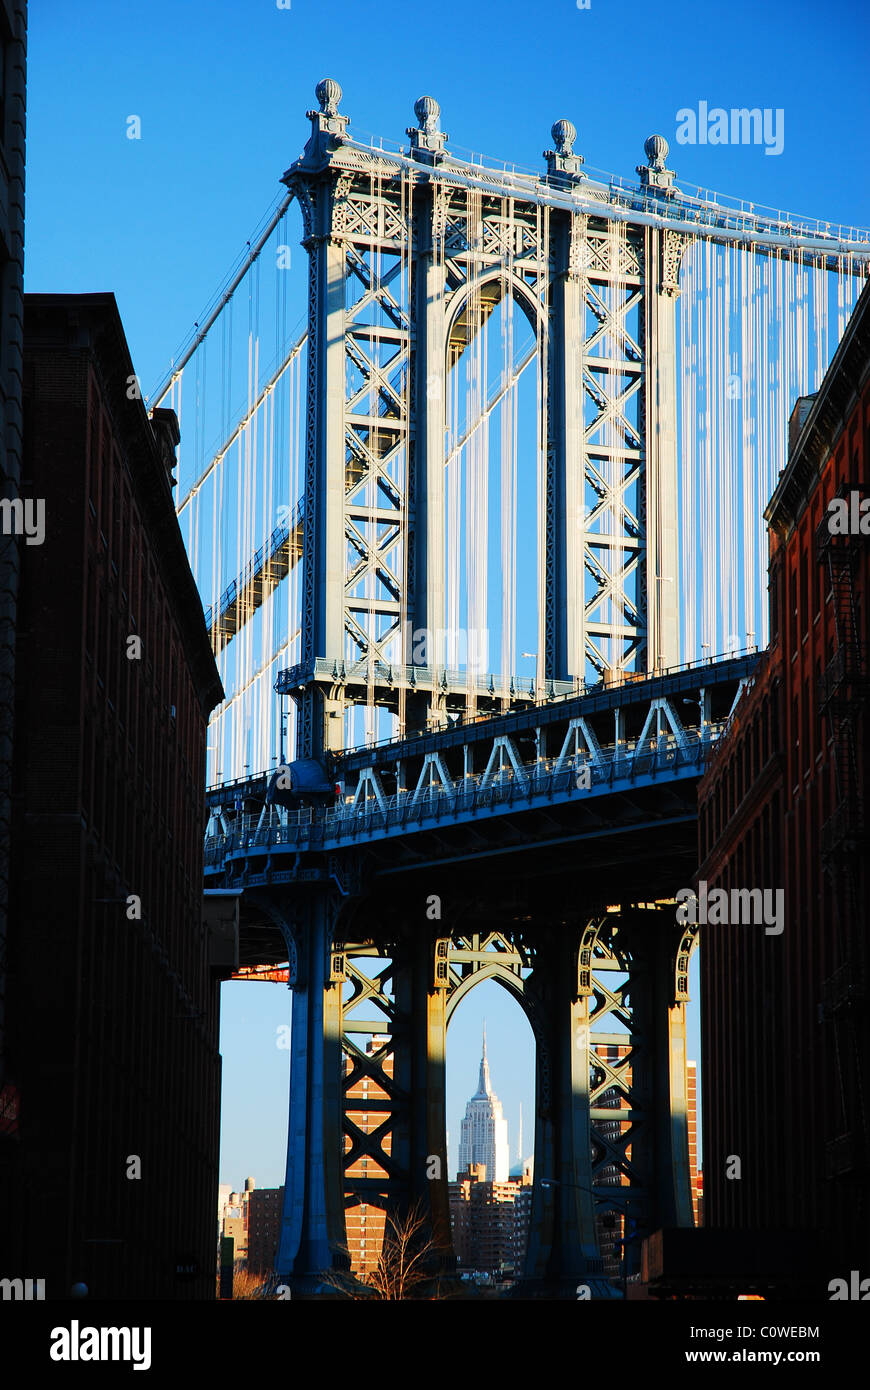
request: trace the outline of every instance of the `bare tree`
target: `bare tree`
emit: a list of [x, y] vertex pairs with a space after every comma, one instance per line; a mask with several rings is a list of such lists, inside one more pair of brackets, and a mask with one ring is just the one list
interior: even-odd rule
[[261, 1297], [261, 1290], [264, 1283], [263, 1275], [250, 1271], [245, 1267], [241, 1265], [234, 1270], [233, 1283], [233, 1300], [251, 1300]]
[[424, 1285], [435, 1283], [436, 1287], [430, 1297], [441, 1297], [437, 1275], [433, 1275], [432, 1264], [445, 1252], [429, 1232], [429, 1219], [422, 1203], [418, 1201], [405, 1213], [387, 1213], [384, 1241], [375, 1268], [359, 1277], [354, 1288], [350, 1287], [348, 1277], [335, 1274], [327, 1277], [327, 1283], [352, 1298], [371, 1298], [381, 1300], [402, 1300], [410, 1298]]
[[432, 1256], [438, 1254], [438, 1248], [427, 1232], [427, 1220], [421, 1204], [417, 1201], [405, 1215], [388, 1213], [383, 1245], [375, 1268], [364, 1280], [379, 1299], [399, 1300], [408, 1298], [415, 1289], [432, 1280], [431, 1262]]

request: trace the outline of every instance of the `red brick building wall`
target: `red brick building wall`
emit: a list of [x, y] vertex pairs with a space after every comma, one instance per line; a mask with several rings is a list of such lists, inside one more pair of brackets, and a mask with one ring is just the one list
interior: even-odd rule
[[[835, 581], [826, 562], [828, 504], [838, 491], [870, 494], [870, 303], [865, 289], [821, 389], [793, 415], [789, 461], [765, 514], [770, 532], [770, 643], [699, 788], [700, 879], [712, 887], [784, 889], [784, 928], [781, 935], [767, 934], [761, 924], [701, 927], [705, 1222], [710, 1226], [807, 1229], [823, 1233], [835, 1261], [870, 1256], [867, 1168], [867, 1120], [868, 1024], [857, 1000], [866, 996], [868, 903], [866, 832], [861, 823], [867, 780], [867, 678], [870, 535], [841, 538]], [[844, 638], [842, 606], [846, 587], [855, 626]], [[740, 1179], [726, 1176], [730, 1155], [740, 1159]], [[845, 748], [852, 771], [843, 781]], [[823, 699], [824, 690], [838, 695], [833, 704]]]
[[[24, 401], [25, 472], [30, 496], [46, 499], [44, 544], [21, 547], [14, 783], [14, 870], [9, 962], [9, 1069], [20, 1091], [20, 1141], [0, 1155], [5, 1217], [12, 1229], [5, 1263], [47, 1279], [47, 1297], [65, 1297], [72, 1283], [85, 1282], [92, 1297], [213, 1297], [220, 1071], [217, 990], [201, 915], [206, 718], [222, 693], [176, 517], [168, 477], [174, 415], [152, 427], [141, 400], [127, 393], [133, 370], [113, 295], [26, 297]], [[130, 637], [141, 638], [141, 658], [127, 659]], [[197, 1265], [199, 1275], [179, 1279], [177, 1265]], [[133, 1155], [141, 1161], [141, 1178], [127, 1177]]]

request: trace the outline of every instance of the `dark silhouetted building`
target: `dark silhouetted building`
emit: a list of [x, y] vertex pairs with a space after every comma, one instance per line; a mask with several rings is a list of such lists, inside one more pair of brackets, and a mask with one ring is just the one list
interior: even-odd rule
[[[788, 461], [765, 513], [770, 533], [770, 641], [699, 789], [700, 881], [730, 891], [760, 888], [783, 891], [782, 932], [751, 924], [701, 927], [705, 1225], [715, 1229], [800, 1232], [806, 1260], [794, 1276], [825, 1299], [830, 1278], [870, 1267], [868, 952], [867, 722], [870, 625], [870, 507], [860, 510], [870, 493], [870, 290], [865, 288], [816, 397], [799, 400], [791, 421]], [[827, 1244], [822, 1268], [809, 1255], [819, 1237]]]
[[8, 1071], [20, 1094], [19, 1140], [0, 1154], [4, 1272], [46, 1278], [46, 1298], [67, 1297], [71, 1284], [84, 1283], [95, 1298], [213, 1297], [220, 1084], [217, 975], [214, 945], [203, 911], [202, 858], [207, 719], [223, 694], [173, 505], [171, 478], [179, 429], [173, 411], [145, 412], [113, 295], [28, 295], [25, 302], [24, 469], [31, 494], [45, 500], [44, 539], [22, 547], [17, 636], [12, 886], [7, 981]]
[[0, 536], [0, 1146], [6, 1138], [14, 1142], [18, 1124], [19, 1094], [8, 1074], [5, 1032], [10, 846], [12, 805], [11, 794], [14, 708], [15, 636], [20, 537], [13, 528], [11, 506], [21, 495], [24, 212], [25, 164], [26, 8], [22, 0], [0, 0], [0, 498], [6, 504]]

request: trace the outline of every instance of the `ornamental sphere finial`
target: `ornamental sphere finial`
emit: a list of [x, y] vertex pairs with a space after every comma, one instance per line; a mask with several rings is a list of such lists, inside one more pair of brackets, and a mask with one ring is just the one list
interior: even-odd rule
[[644, 151], [651, 167], [663, 171], [669, 150], [669, 145], [664, 137], [656, 133], [647, 138], [644, 144]]
[[555, 122], [551, 129], [551, 135], [555, 145], [558, 155], [568, 156], [572, 155], [574, 142], [577, 136], [577, 129], [571, 121], [563, 118]]
[[431, 134], [438, 130], [438, 124], [440, 113], [440, 104], [432, 97], [424, 94], [414, 103], [414, 111], [420, 128], [424, 133]]
[[321, 112], [328, 116], [335, 116], [338, 112], [338, 106], [342, 96], [342, 89], [339, 83], [333, 79], [328, 78], [319, 81], [315, 89], [315, 94], [319, 104]]

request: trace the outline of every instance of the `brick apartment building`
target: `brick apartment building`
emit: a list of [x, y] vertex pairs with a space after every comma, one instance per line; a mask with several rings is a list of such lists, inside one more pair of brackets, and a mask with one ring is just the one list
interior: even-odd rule
[[233, 1191], [229, 1185], [220, 1185], [218, 1192], [219, 1203], [218, 1210], [218, 1237], [222, 1254], [226, 1249], [225, 1241], [232, 1241], [233, 1269], [240, 1269], [247, 1266], [248, 1247], [249, 1209], [251, 1196], [255, 1188], [254, 1178], [248, 1176], [245, 1180], [244, 1191]]
[[[864, 290], [817, 395], [798, 402], [791, 420], [789, 458], [767, 510], [770, 561], [770, 642], [699, 787], [700, 879], [712, 887], [783, 889], [783, 931], [769, 934], [762, 925], [702, 927], [705, 1224], [712, 1228], [806, 1232], [803, 1284], [825, 1298], [828, 1279], [870, 1261], [868, 1091], [870, 1087], [868, 1013], [867, 741], [870, 632], [870, 508], [860, 530], [860, 502], [870, 496], [870, 289]], [[843, 535], [830, 529], [831, 499], [845, 503], [854, 523]], [[827, 1253], [820, 1268], [812, 1252], [818, 1240]]]
[[284, 1186], [273, 1189], [254, 1189], [250, 1192], [248, 1204], [247, 1255], [247, 1270], [259, 1275], [267, 1275], [273, 1270], [280, 1237], [283, 1210]]
[[453, 1242], [460, 1274], [472, 1271], [495, 1275], [520, 1276], [523, 1270], [529, 1234], [533, 1185], [531, 1165], [527, 1163], [521, 1178], [498, 1182], [487, 1181], [485, 1164], [473, 1164], [448, 1185]]
[[96, 1298], [213, 1297], [220, 1083], [217, 947], [203, 918], [202, 867], [206, 727], [209, 714], [223, 694], [173, 505], [171, 479], [178, 424], [170, 410], [149, 415], [129, 386], [135, 374], [112, 294], [26, 296], [24, 378], [24, 471], [30, 495], [45, 500], [45, 541], [21, 546], [16, 663], [13, 858], [7, 989], [7, 1073], [20, 1098], [17, 1134], [0, 1139], [0, 1227], [5, 1273], [46, 1278], [47, 1298], [64, 1297], [79, 1282]]

